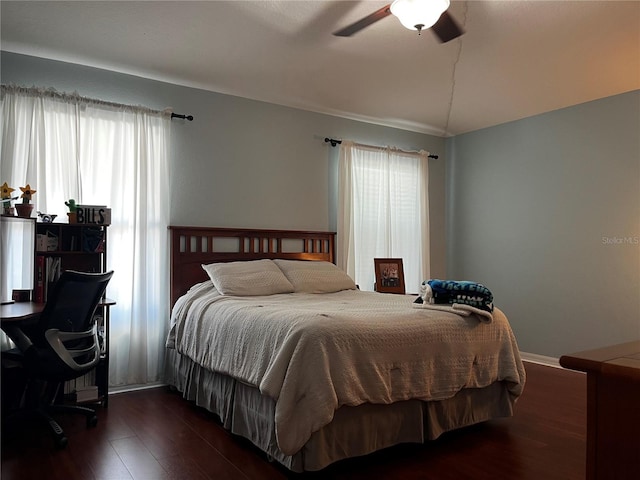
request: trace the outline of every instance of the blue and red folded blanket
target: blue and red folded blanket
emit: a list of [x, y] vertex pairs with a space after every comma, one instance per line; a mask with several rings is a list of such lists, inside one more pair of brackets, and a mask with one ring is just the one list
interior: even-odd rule
[[467, 305], [490, 313], [494, 310], [493, 300], [493, 296], [490, 290], [483, 285], [475, 282], [432, 279], [433, 280], [424, 281], [421, 286], [421, 295], [416, 299], [415, 303], [423, 303], [441, 305]]

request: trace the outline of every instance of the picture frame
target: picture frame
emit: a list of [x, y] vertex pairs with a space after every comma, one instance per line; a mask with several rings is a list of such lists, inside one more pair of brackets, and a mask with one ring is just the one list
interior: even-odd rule
[[402, 258], [374, 258], [375, 276], [375, 291], [383, 293], [405, 294], [405, 287], [403, 266], [403, 262]]

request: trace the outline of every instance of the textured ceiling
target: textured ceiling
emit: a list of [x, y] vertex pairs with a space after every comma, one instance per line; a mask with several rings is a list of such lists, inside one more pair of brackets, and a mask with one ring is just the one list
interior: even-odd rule
[[87, 65], [208, 90], [442, 136], [458, 134], [640, 88], [640, 1], [453, 1], [449, 11], [466, 30], [465, 36], [441, 45], [429, 30], [420, 36], [404, 28], [393, 15], [348, 38], [335, 37], [331, 33], [389, 3], [382, 1], [145, 1], [17, 2], [1, 1], [1, 50]]

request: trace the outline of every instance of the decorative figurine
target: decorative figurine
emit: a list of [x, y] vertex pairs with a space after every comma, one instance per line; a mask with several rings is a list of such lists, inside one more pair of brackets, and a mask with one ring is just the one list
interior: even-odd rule
[[75, 200], [74, 199], [70, 199], [64, 203], [69, 208], [69, 212], [67, 214], [69, 223], [77, 223], [77, 205]]
[[15, 189], [9, 186], [8, 186], [7, 182], [3, 182], [5, 183], [0, 187], [0, 197], [2, 205], [2, 214], [7, 215], [14, 216], [14, 208], [10, 206], [12, 201], [17, 199], [19, 197], [11, 197], [11, 194]]
[[37, 211], [37, 213], [43, 223], [52, 223], [57, 216], [56, 214], [48, 214]]
[[16, 210], [19, 217], [26, 218], [30, 218], [34, 207], [31, 203], [32, 195], [36, 193], [36, 190], [31, 187], [29, 183], [24, 187], [20, 187], [20, 190], [23, 192], [21, 196], [22, 202], [15, 205]]

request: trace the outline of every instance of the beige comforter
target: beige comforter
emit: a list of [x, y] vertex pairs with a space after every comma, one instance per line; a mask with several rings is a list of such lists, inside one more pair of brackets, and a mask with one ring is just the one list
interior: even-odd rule
[[452, 397], [462, 388], [481, 388], [498, 381], [508, 381], [512, 396], [518, 397], [524, 388], [525, 373], [514, 336], [504, 314], [496, 308], [491, 323], [481, 322], [474, 316], [464, 317], [448, 312], [412, 308], [413, 297], [350, 290], [326, 294], [285, 294], [257, 297], [232, 297], [219, 295], [210, 282], [196, 285], [177, 302], [172, 314], [172, 326], [166, 345], [209, 369], [235, 377], [276, 400], [275, 417], [277, 442], [284, 455], [293, 455], [304, 445], [312, 433], [331, 421], [335, 410], [343, 405], [355, 406], [366, 402], [384, 404], [408, 399], [439, 400]]

